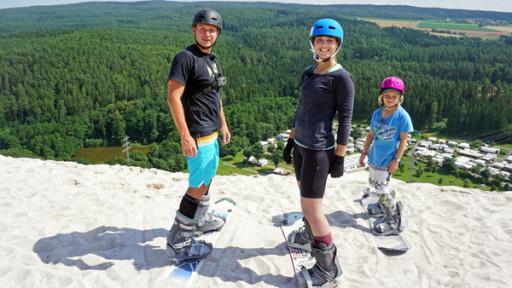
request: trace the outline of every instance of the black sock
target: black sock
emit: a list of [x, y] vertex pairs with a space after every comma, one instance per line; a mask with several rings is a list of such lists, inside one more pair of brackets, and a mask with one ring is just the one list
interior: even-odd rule
[[184, 215], [192, 219], [193, 218], [198, 207], [198, 200], [186, 194], [185, 194], [182, 199], [180, 204], [179, 211], [180, 212]]

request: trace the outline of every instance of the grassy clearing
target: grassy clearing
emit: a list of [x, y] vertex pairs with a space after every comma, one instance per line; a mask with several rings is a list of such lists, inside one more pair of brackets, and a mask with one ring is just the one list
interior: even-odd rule
[[[437, 172], [430, 172], [424, 171], [418, 178], [413, 170], [411, 177], [409, 170], [410, 165], [409, 158], [405, 156], [401, 159], [404, 166], [403, 172], [398, 171], [393, 174], [394, 178], [409, 182], [410, 176], [413, 182], [430, 183], [435, 185], [446, 186], [455, 186], [464, 187], [464, 179], [458, 178], [454, 175]], [[234, 157], [224, 157], [220, 162], [217, 175], [243, 175], [247, 176], [254, 175], [267, 175], [271, 173], [275, 167], [273, 163], [262, 167], [244, 162], [243, 155], [241, 151]], [[93, 148], [83, 148], [75, 155], [75, 159], [84, 159], [93, 164], [103, 163], [117, 157], [125, 157], [122, 151], [123, 147], [95, 147]], [[469, 188], [476, 188], [489, 191], [490, 187], [471, 182], [470, 179]], [[140, 151], [147, 155], [149, 148], [146, 146], [134, 146], [131, 151]], [[289, 165], [284, 162], [280, 162], [279, 167], [284, 169], [293, 173], [293, 166]], [[417, 162], [417, 166], [425, 171], [426, 164], [421, 162]], [[512, 144], [498, 145], [499, 147], [507, 149], [512, 149]], [[439, 136], [435, 133], [423, 133], [423, 137], [434, 136]], [[181, 172], [188, 172], [186, 170]]]
[[512, 144], [502, 144], [498, 145], [495, 145], [498, 147], [504, 149], [512, 150]]
[[479, 24], [465, 23], [454, 23], [450, 22], [432, 21], [420, 21], [417, 26], [419, 28], [442, 29], [440, 30], [456, 30], [473, 31], [494, 32], [496, 31], [482, 26], [477, 25]]
[[247, 169], [242, 169], [235, 166], [229, 165], [230, 164], [223, 161], [221, 161], [218, 168], [217, 175], [233, 175], [235, 174], [248, 176], [258, 174], [256, 173], [258, 172]]
[[[232, 159], [226, 160], [230, 158], [225, 157], [219, 162], [218, 175], [231, 175], [235, 174], [242, 175], [254, 175], [259, 174], [264, 175], [272, 173], [275, 167], [273, 163], [262, 167], [244, 162], [242, 151]], [[95, 164], [99, 164], [104, 163], [115, 158], [125, 157], [125, 153], [122, 152], [123, 147], [120, 146], [116, 147], [103, 147], [81, 148], [76, 154], [74, 158], [76, 160], [84, 160], [88, 163]], [[149, 151], [149, 146], [133, 146], [130, 152], [139, 151], [147, 155]], [[282, 162], [278, 166], [289, 171], [293, 171], [293, 167]], [[185, 170], [181, 172], [187, 172], [186, 168]]]
[[[413, 29], [425, 31], [432, 35], [447, 37], [465, 37], [463, 36], [485, 39], [496, 39], [503, 35], [509, 35], [512, 31], [512, 26], [479, 26], [478, 24], [445, 22], [433, 20], [415, 20], [393, 19], [365, 18], [357, 18], [360, 20], [372, 22], [382, 28], [389, 27], [396, 27]], [[446, 30], [456, 34], [454, 34], [431, 32], [432, 29]]]
[[387, 27], [398, 27], [403, 28], [418, 29], [417, 24], [420, 22], [416, 20], [388, 19], [370, 18], [369, 18], [358, 18], [361, 20], [375, 23], [376, 24], [380, 27], [382, 28]]
[[[75, 154], [74, 159], [83, 159], [88, 161], [88, 163], [94, 164], [98, 164], [106, 162], [115, 158], [121, 157], [125, 157], [125, 153], [121, 152], [124, 148], [121, 146], [114, 146], [110, 147], [98, 147], [82, 148]], [[133, 153], [135, 151], [139, 151], [147, 155], [149, 151], [149, 146], [143, 146], [135, 145], [130, 149], [130, 153]]]
[[[224, 157], [219, 164], [218, 175], [230, 175], [234, 174], [243, 175], [257, 175], [255, 174], [263, 175], [267, 175], [271, 173], [275, 168], [274, 164], [270, 163], [262, 167], [255, 165], [250, 163], [244, 162], [244, 157], [241, 151], [232, 158], [234, 159], [230, 159], [230, 157]], [[280, 162], [278, 167], [282, 168], [288, 171], [293, 171], [293, 166], [289, 165], [284, 162]]]
[[[393, 178], [402, 180], [408, 183], [411, 178], [411, 182], [428, 183], [441, 186], [455, 186], [464, 187], [464, 183], [465, 179], [462, 179], [450, 174], [446, 174], [438, 172], [429, 172], [425, 171], [417, 178], [414, 171], [410, 172], [409, 169], [410, 165], [410, 161], [409, 157], [402, 157], [402, 163], [405, 168], [403, 172], [398, 171], [393, 174]], [[483, 190], [490, 191], [490, 187], [476, 183], [472, 182], [469, 178], [469, 188], [477, 188]], [[415, 162], [417, 167], [425, 170], [427, 164], [420, 162]]]
[[484, 26], [487, 28], [492, 30], [497, 31], [508, 33], [512, 33], [512, 25], [508, 26]]

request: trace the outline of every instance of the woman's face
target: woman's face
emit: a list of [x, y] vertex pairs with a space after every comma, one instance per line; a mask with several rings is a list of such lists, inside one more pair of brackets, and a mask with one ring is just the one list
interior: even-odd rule
[[400, 94], [398, 91], [391, 89], [387, 89], [389, 90], [385, 90], [382, 94], [381, 93], [383, 102], [386, 107], [392, 107], [398, 104], [400, 100], [401, 95]]
[[319, 36], [314, 38], [313, 42], [314, 50], [315, 48], [315, 53], [322, 59], [327, 59], [334, 55], [338, 47], [338, 43], [334, 37], [324, 36]]

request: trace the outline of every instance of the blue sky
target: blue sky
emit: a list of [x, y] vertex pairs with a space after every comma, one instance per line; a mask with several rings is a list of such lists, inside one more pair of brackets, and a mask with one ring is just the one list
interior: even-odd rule
[[[388, 5], [405, 5], [423, 7], [429, 7], [452, 8], [474, 10], [481, 10], [507, 12], [512, 12], [512, 1], [508, 0], [336, 0], [306, 0], [280, 0], [276, 1], [268, 0], [264, 1], [269, 2], [296, 3], [310, 4], [313, 2], [316, 4], [365, 4]], [[39, 5], [53, 5], [74, 3], [83, 2], [89, 2], [91, 1], [77, 0], [0, 0], [0, 9], [15, 7], [23, 7]], [[134, 2], [137, 0], [96, 0], [96, 2]], [[238, 2], [258, 2], [256, 1], [250, 1], [238, 0]], [[191, 2], [186, 0], [183, 2]]]

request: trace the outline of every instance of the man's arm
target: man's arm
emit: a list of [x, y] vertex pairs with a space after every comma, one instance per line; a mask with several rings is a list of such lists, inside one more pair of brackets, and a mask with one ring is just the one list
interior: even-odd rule
[[231, 136], [227, 123], [223, 109], [223, 106], [222, 101], [221, 99], [220, 108], [220, 112], [221, 128], [221, 132], [223, 136], [222, 140], [222, 144], [224, 145], [229, 143], [231, 138]]
[[194, 139], [191, 137], [185, 118], [183, 106], [181, 100], [181, 98], [184, 92], [185, 87], [182, 83], [172, 80], [168, 80], [168, 94], [167, 99], [168, 105], [170, 110], [175, 124], [178, 130], [181, 139], [181, 143], [183, 155], [193, 157], [197, 156], [197, 147]]

